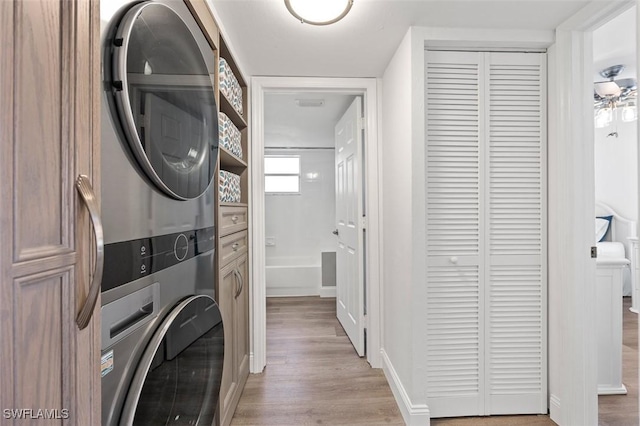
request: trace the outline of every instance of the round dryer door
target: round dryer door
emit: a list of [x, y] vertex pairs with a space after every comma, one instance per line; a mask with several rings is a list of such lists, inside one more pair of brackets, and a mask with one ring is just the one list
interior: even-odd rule
[[218, 148], [218, 118], [213, 84], [215, 59], [211, 49], [194, 19], [184, 5], [174, 6], [153, 2], [145, 2], [132, 7], [123, 17], [115, 35], [112, 62], [113, 85], [118, 112], [126, 138], [137, 161], [148, 177], [158, 188], [174, 198], [182, 200], [197, 198], [209, 187], [216, 165]]
[[213, 299], [208, 296], [201, 295], [190, 297], [178, 304], [164, 320], [151, 339], [138, 365], [126, 398], [120, 424], [127, 425], [212, 425], [217, 408], [223, 369], [224, 347], [224, 331], [219, 308]]

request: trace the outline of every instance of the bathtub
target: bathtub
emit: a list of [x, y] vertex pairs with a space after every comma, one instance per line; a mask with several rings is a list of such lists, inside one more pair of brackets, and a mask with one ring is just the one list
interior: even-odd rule
[[320, 293], [320, 288], [322, 281], [322, 268], [319, 260], [303, 257], [289, 257], [285, 258], [266, 258], [266, 273], [267, 297], [280, 296], [318, 296]]
[[267, 297], [280, 296], [316, 296], [320, 295], [321, 280], [321, 265], [319, 259], [308, 258], [304, 257], [288, 258], [266, 258], [266, 293]]

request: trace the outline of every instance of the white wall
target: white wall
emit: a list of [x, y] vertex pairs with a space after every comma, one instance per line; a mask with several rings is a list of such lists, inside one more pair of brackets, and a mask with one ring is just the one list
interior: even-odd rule
[[620, 121], [617, 126], [618, 138], [606, 135], [614, 130], [611, 126], [601, 129], [595, 129], [595, 199], [610, 206], [621, 215], [632, 220], [638, 220], [638, 173], [637, 122], [626, 123]]
[[[292, 155], [300, 157], [301, 170], [300, 195], [265, 194], [266, 286], [267, 296], [332, 295], [321, 290], [321, 252], [335, 250], [336, 239], [332, 232], [335, 228], [335, 150], [334, 131], [335, 125], [353, 99], [353, 95], [319, 93], [278, 93], [265, 96], [265, 155]], [[320, 107], [301, 107], [296, 104], [296, 99], [324, 99], [324, 105]], [[284, 147], [291, 149], [277, 149]]]
[[387, 358], [382, 360], [389, 364], [385, 368], [391, 367], [395, 372], [402, 388], [411, 401], [412, 396], [413, 368], [412, 352], [414, 327], [420, 327], [412, 323], [412, 225], [412, 169], [411, 158], [412, 154], [411, 103], [413, 89], [411, 71], [411, 32], [408, 32], [390, 62], [383, 76], [382, 111], [382, 183], [383, 251], [383, 337], [382, 346]]
[[[287, 195], [265, 194], [265, 202], [266, 214], [265, 221], [267, 280], [267, 295], [319, 295], [321, 282], [320, 269], [322, 251], [335, 251], [335, 238], [332, 232], [335, 228], [335, 194], [334, 149], [312, 150], [288, 150], [284, 151], [265, 149], [265, 155], [273, 155], [282, 154], [299, 156], [301, 164], [301, 195]], [[317, 270], [297, 271], [306, 277], [297, 283], [298, 272], [289, 270], [270, 270], [269, 266], [291, 266], [293, 265], [315, 266]]]

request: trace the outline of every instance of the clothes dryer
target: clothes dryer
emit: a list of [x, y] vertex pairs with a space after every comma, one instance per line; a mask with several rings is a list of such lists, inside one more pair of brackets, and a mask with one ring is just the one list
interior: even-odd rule
[[101, 38], [103, 57], [101, 196], [105, 259], [102, 286], [102, 421], [104, 425], [129, 424], [211, 424], [217, 403], [223, 362], [223, 328], [214, 290], [215, 211], [213, 178], [218, 156], [218, 114], [214, 92], [215, 58], [210, 46], [184, 2], [180, 0], [143, 1], [113, 0], [101, 3]]

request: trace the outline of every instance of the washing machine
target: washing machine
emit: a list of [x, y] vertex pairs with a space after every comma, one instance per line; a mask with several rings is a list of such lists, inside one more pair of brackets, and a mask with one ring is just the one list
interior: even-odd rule
[[215, 58], [200, 28], [182, 0], [149, 1], [110, 0], [101, 3], [101, 28], [102, 58], [101, 203], [104, 232], [104, 267], [101, 297], [101, 321], [102, 424], [106, 425], [211, 424], [216, 414], [224, 351], [223, 326], [214, 291], [215, 214], [214, 207], [215, 188], [212, 183], [218, 154], [218, 116], [214, 90]]

